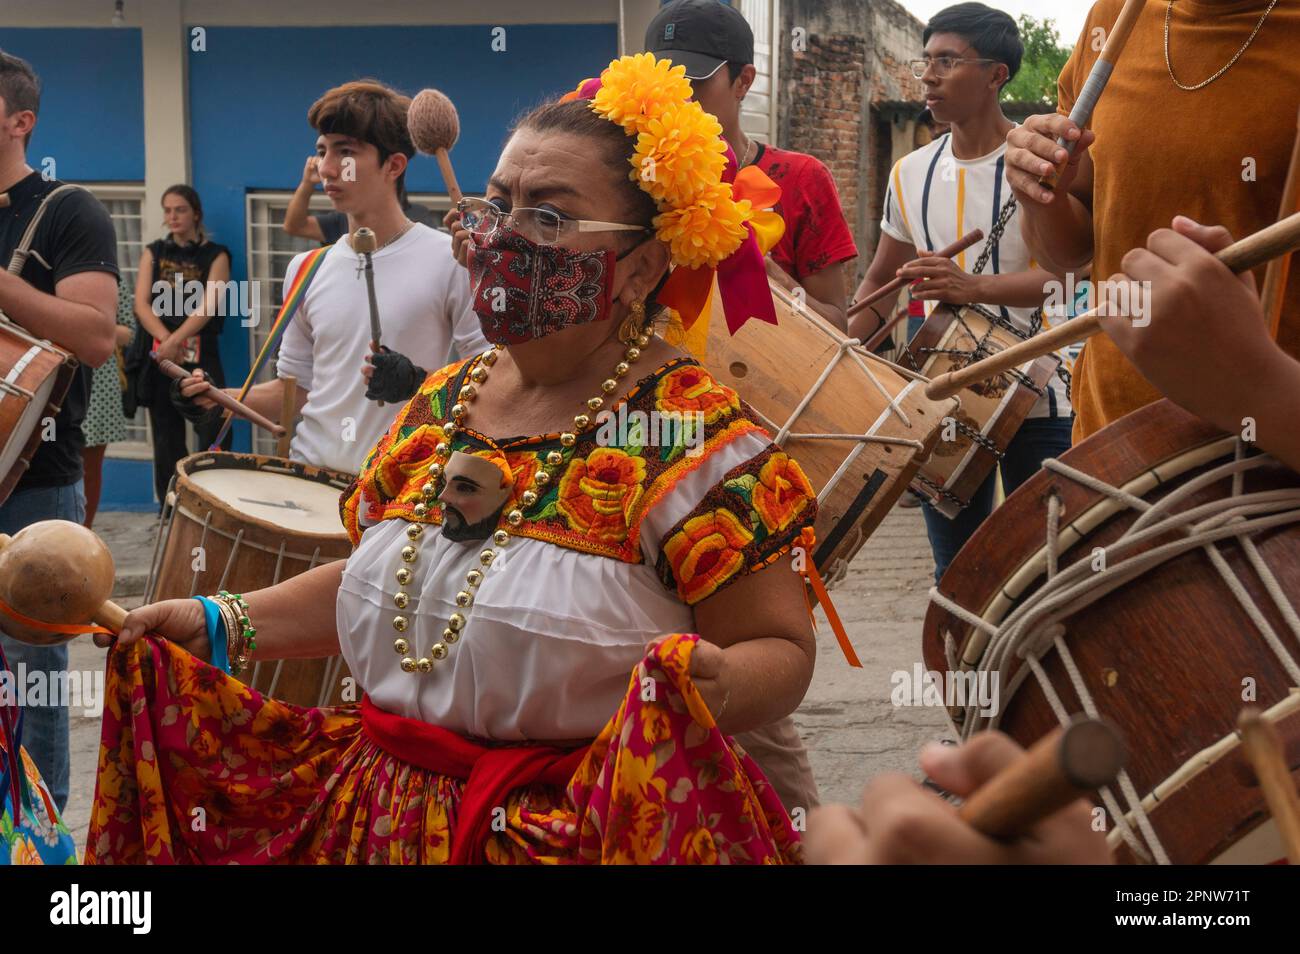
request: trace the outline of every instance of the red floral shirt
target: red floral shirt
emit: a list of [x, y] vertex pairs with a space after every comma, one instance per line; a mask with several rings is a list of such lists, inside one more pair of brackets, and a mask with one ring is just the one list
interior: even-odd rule
[[774, 261], [799, 281], [834, 264], [854, 258], [858, 253], [850, 228], [844, 216], [834, 181], [824, 164], [812, 156], [759, 143], [754, 163], [782, 189], [782, 198], [775, 208], [786, 223], [785, 234], [771, 253]]

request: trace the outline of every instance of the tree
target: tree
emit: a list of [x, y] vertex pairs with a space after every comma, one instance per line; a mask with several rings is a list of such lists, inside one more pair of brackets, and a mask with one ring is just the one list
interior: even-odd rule
[[1027, 14], [1021, 14], [1018, 19], [1018, 26], [1025, 54], [1018, 74], [1003, 88], [1001, 99], [1005, 102], [1033, 102], [1055, 106], [1057, 99], [1057, 79], [1071, 52], [1071, 47], [1063, 47], [1053, 19], [1047, 17], [1041, 21]]

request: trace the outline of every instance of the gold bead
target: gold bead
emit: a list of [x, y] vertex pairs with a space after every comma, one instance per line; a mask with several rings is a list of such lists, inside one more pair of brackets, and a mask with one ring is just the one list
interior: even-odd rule
[[496, 362], [498, 355], [499, 346], [494, 346], [494, 348], [487, 351], [482, 355], [482, 362], [489, 367], [493, 366]]
[[492, 563], [496, 555], [493, 550], [488, 549], [481, 552], [479, 557], [481, 565], [488, 566]]
[[593, 411], [599, 411], [602, 407], [604, 403], [604, 399], [600, 397], [592, 397], [586, 402], [589, 409]]
[[615, 367], [615, 372], [619, 377], [626, 375], [630, 369], [630, 365], [626, 362], [620, 362]]
[[441, 643], [436, 643], [431, 648], [431, 654], [434, 659], [441, 660], [446, 658], [448, 654], [447, 647]]
[[546, 462], [549, 466], [556, 467], [563, 463], [563, 455], [561, 452], [553, 450], [547, 453]]
[[429, 673], [432, 669], [432, 661], [426, 657], [422, 657], [417, 662], [417, 670], [422, 673]]
[[539, 470], [534, 479], [535, 484], [540, 487], [545, 487], [551, 481], [551, 474], [543, 470]]
[[467, 607], [471, 604], [473, 598], [471, 593], [465, 590], [462, 590], [457, 592], [455, 599], [456, 604], [462, 608]]
[[401, 559], [407, 563], [413, 563], [416, 559], [418, 552], [416, 547], [408, 545], [401, 550]]
[[455, 437], [456, 434], [459, 433], [460, 427], [454, 422], [447, 422], [442, 429], [444, 434], [449, 440]]
[[406, 655], [409, 649], [408, 641], [404, 638], [400, 637], [394, 640], [394, 648], [397, 654], [402, 656]]
[[576, 435], [570, 432], [563, 432], [560, 436], [560, 443], [565, 447], [573, 447], [576, 442]]
[[398, 569], [396, 573], [396, 578], [399, 585], [406, 586], [411, 582], [413, 576], [410, 570], [404, 567]]
[[458, 420], [466, 414], [468, 409], [464, 403], [455, 403], [451, 409], [451, 413], [454, 419]]
[[532, 490], [525, 490], [521, 496], [521, 503], [526, 507], [531, 507], [537, 502], [538, 496], [536, 492]]
[[434, 462], [429, 465], [428, 474], [431, 480], [435, 481], [441, 477], [443, 470], [442, 463]]
[[419, 524], [410, 524], [406, 530], [406, 534], [410, 540], [414, 541], [419, 539], [425, 528]]
[[460, 639], [460, 634], [450, 629], [445, 629], [443, 635], [443, 642], [449, 644], [454, 644]]
[[615, 379], [611, 378], [602, 382], [601, 387], [602, 391], [607, 394], [610, 394], [615, 391], [618, 386], [618, 382]]
[[405, 609], [409, 603], [409, 595], [405, 592], [400, 591], [394, 595], [394, 604], [399, 609]]
[[647, 334], [642, 334], [636, 339], [637, 345], [643, 348], [647, 347], [651, 341], [651, 335]]
[[437, 492], [435, 484], [432, 482], [427, 482], [422, 485], [421, 492], [426, 499], [426, 501], [435, 497]]
[[465, 625], [465, 617], [459, 613], [453, 613], [448, 620], [448, 628], [457, 633], [461, 632]]
[[415, 659], [409, 656], [405, 656], [401, 661], [400, 665], [402, 670], [408, 673], [415, 672], [417, 664]]
[[587, 429], [591, 422], [589, 415], [584, 413], [574, 416], [574, 426], [576, 431], [583, 431]]
[[423, 502], [417, 502], [413, 508], [413, 513], [418, 519], [427, 516], [428, 510], [427, 504]]
[[507, 521], [513, 526], [519, 526], [523, 521], [523, 514], [521, 510], [517, 509], [512, 509], [507, 516]]
[[435, 452], [438, 456], [445, 457], [449, 456], [450, 450], [449, 445], [445, 442], [439, 442], [435, 448]]
[[466, 581], [469, 586], [476, 587], [481, 584], [483, 577], [482, 572], [476, 569], [473, 569], [468, 572], [466, 576]]
[[477, 396], [477, 390], [473, 384], [465, 384], [460, 390], [458, 396], [459, 400], [464, 401], [471, 401]]
[[478, 366], [473, 369], [470, 374], [471, 380], [480, 384], [487, 378], [487, 373], [483, 366]]
[[493, 539], [495, 544], [500, 547], [506, 545], [509, 541], [509, 533], [503, 529], [499, 529], [494, 532]]
[[626, 349], [625, 356], [628, 362], [633, 362], [640, 358], [641, 353], [639, 348], [635, 346], [631, 346]]
[[399, 633], [403, 633], [407, 630], [409, 621], [405, 616], [400, 615], [393, 617], [392, 624], [394, 629]]

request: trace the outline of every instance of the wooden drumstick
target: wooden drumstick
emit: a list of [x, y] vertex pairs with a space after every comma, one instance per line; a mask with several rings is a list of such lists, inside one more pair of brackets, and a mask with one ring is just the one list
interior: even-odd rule
[[[880, 300], [898, 292], [910, 281], [901, 277], [895, 277], [866, 297], [850, 305], [846, 314], [851, 317]], [[975, 229], [948, 246], [925, 257], [953, 258], [985, 237], [981, 229]]]
[[[1292, 254], [1288, 253], [1269, 262], [1265, 272], [1260, 294], [1267, 324], [1274, 339], [1278, 336], [1282, 309]], [[1279, 219], [1300, 210], [1300, 115], [1297, 119], [1297, 136], [1294, 143], [1279, 209]]]
[[[1102, 330], [1101, 321], [1104, 305], [1098, 307], [981, 360], [934, 378], [925, 388], [926, 396], [933, 400], [948, 398], [974, 383], [985, 380], [1066, 346], [1083, 341]], [[1286, 218], [1240, 240], [1217, 253], [1215, 257], [1235, 273], [1241, 273], [1300, 247], [1300, 213], [1294, 213]]]
[[283, 458], [288, 458], [293, 431], [293, 424], [297, 414], [297, 377], [286, 375], [281, 380], [283, 381], [282, 400], [280, 419], [285, 422], [282, 426], [283, 433], [279, 438], [277, 446], [277, 455]]
[[[284, 429], [229, 395], [214, 386], [209, 389], [208, 395], [213, 401], [234, 415], [250, 422], [270, 432], [277, 438], [284, 433]], [[179, 380], [189, 377], [190, 373], [170, 360], [158, 357], [155, 352], [153, 357], [160, 370], [170, 377]]]
[[1252, 764], [1281, 837], [1291, 864], [1300, 864], [1300, 803], [1276, 728], [1256, 707], [1247, 707], [1239, 714], [1238, 725], [1243, 747]]
[[[1101, 51], [1076, 99], [1068, 118], [1082, 131], [1089, 123], [1096, 104], [1105, 87], [1143, 9], [1146, 0], [1127, 0], [1105, 41]], [[1067, 151], [1066, 161], [1040, 178], [1038, 184], [1054, 192], [1060, 173], [1073, 155], [1075, 143], [1061, 138], [1056, 144]]]
[[1008, 839], [1024, 834], [1044, 819], [1076, 800], [1114, 781], [1125, 762], [1126, 753], [1122, 739], [1115, 729], [1104, 721], [1082, 718], [1041, 738], [1020, 758], [974, 792], [959, 809], [959, 816], [974, 828], [989, 837]]

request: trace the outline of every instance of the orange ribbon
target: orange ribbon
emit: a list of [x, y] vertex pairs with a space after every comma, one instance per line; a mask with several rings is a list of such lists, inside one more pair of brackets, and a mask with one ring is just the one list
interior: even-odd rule
[[[801, 531], [799, 543], [805, 554], [803, 573], [819, 603], [823, 607], [832, 630], [850, 666], [857, 668], [863, 667], [847, 635], [846, 631], [818, 572], [812, 557], [816, 541], [814, 529], [806, 526]], [[809, 613], [816, 629], [814, 610], [805, 590], [804, 596]]]
[[57, 634], [70, 635], [97, 634], [118, 635], [112, 630], [92, 623], [78, 624], [58, 624], [41, 621], [24, 615], [0, 599], [0, 612], [26, 627]]

